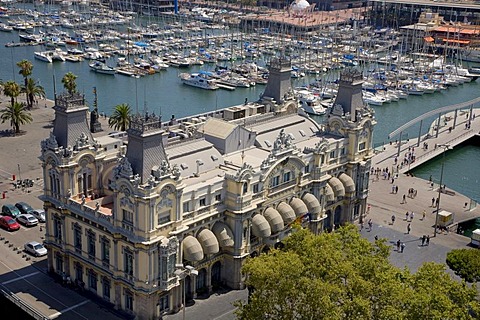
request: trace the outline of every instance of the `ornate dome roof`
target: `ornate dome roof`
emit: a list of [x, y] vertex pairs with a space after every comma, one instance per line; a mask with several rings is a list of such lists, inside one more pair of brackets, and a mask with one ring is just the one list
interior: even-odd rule
[[309, 7], [310, 5], [308, 1], [304, 0], [297, 0], [292, 3], [291, 8], [295, 11], [301, 11]]

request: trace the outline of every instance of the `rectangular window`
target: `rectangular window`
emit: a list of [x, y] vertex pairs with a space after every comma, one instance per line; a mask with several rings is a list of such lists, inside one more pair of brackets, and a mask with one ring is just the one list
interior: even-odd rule
[[81, 264], [77, 263], [76, 262], [75, 269], [75, 274], [77, 282], [81, 283], [82, 281], [83, 283], [83, 268]]
[[54, 236], [55, 240], [61, 242], [62, 240], [62, 224], [60, 218], [56, 217], [54, 219]]
[[95, 233], [91, 232], [88, 232], [88, 254], [90, 258], [95, 258], [96, 252], [96, 240]]
[[128, 223], [133, 224], [133, 213], [126, 210], [123, 210], [123, 222], [127, 222]]
[[363, 142], [359, 144], [359, 151], [364, 150], [366, 148], [366, 144], [367, 143]]
[[346, 154], [346, 149], [344, 146], [341, 150], [341, 154], [342, 156]]
[[96, 291], [97, 289], [97, 274], [92, 270], [90, 270], [89, 273], [89, 281], [88, 279], [89, 284], [89, 288], [92, 290]]
[[285, 172], [283, 175], [283, 181], [284, 183], [290, 181], [290, 172]]
[[106, 278], [104, 276], [102, 285], [103, 293], [103, 298], [107, 300], [110, 300], [110, 281]]
[[127, 249], [124, 254], [124, 270], [127, 276], [133, 276], [133, 254], [131, 251], [127, 251]]
[[330, 159], [334, 159], [335, 157], [335, 151], [331, 151], [329, 155]]
[[221, 194], [216, 194], [215, 196], [215, 200], [216, 202], [220, 202], [221, 200]]
[[74, 244], [75, 250], [77, 253], [81, 253], [82, 251], [82, 230], [80, 226], [76, 225], [74, 227]]
[[162, 225], [167, 223], [171, 221], [170, 216], [170, 211], [166, 211], [168, 212], [159, 213], [158, 216], [158, 225]]
[[161, 258], [160, 256], [160, 268], [161, 280], [163, 281], [167, 281], [168, 279], [168, 273], [167, 258], [166, 256], [162, 256]]
[[183, 212], [189, 212], [190, 210], [189, 202], [187, 201], [185, 202], [183, 202]]
[[276, 176], [272, 178], [272, 187], [275, 187], [279, 185], [279, 176]]
[[165, 312], [169, 310], [169, 296], [167, 295], [160, 297], [159, 302], [160, 311], [163, 312]]
[[253, 185], [253, 193], [258, 193], [259, 191], [259, 184], [257, 183]]
[[101, 248], [102, 262], [105, 264], [109, 265], [110, 243], [108, 239], [104, 238], [103, 238], [101, 242]]
[[307, 164], [304, 168], [304, 173], [309, 173], [310, 171], [310, 166]]
[[206, 206], [206, 198], [202, 198], [199, 200], [199, 204], [201, 208], [202, 207]]
[[130, 292], [126, 292], [125, 295], [125, 308], [128, 310], [133, 311], [133, 294]]

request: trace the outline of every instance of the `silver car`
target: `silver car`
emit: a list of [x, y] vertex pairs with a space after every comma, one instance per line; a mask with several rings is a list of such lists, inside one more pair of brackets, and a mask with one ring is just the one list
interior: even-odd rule
[[17, 221], [22, 224], [29, 227], [38, 225], [38, 219], [36, 218], [31, 214], [21, 214], [16, 217]]
[[36, 209], [29, 212], [33, 216], [38, 219], [39, 222], [45, 222], [46, 220], [45, 215], [45, 211], [42, 209]]
[[33, 241], [26, 243], [24, 246], [25, 251], [37, 257], [43, 256], [47, 254], [47, 249], [41, 244], [35, 241]]

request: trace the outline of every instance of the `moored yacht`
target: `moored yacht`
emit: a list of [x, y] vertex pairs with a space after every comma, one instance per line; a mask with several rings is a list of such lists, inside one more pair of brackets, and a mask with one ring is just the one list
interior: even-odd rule
[[109, 66], [105, 63], [101, 61], [95, 60], [90, 63], [89, 62], [89, 67], [95, 72], [109, 75], [113, 75], [117, 72], [116, 71], [114, 68]]
[[184, 84], [204, 89], [209, 90], [215, 90], [219, 88], [219, 87], [213, 79], [208, 79], [207, 75], [203, 73], [191, 73], [193, 74], [185, 73], [181, 73], [179, 76]]
[[299, 102], [299, 106], [305, 110], [308, 114], [317, 115], [322, 115], [326, 113], [327, 108], [324, 107], [321, 103], [321, 99], [308, 90], [300, 90], [296, 92], [296, 94]]
[[40, 52], [34, 52], [34, 56], [36, 59], [50, 63], [52, 63], [53, 62], [52, 53], [51, 51], [42, 51]]

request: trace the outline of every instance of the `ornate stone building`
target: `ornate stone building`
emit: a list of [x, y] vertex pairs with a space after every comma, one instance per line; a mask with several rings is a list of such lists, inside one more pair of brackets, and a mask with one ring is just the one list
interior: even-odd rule
[[[53, 273], [69, 275], [74, 282], [111, 303], [113, 307], [135, 315], [139, 319], [155, 319], [165, 313], [178, 311], [182, 304], [182, 280], [187, 297], [212, 293], [219, 285], [241, 290], [245, 285], [241, 269], [245, 260], [279, 245], [291, 232], [292, 223], [297, 222], [317, 233], [357, 219], [365, 212], [372, 150], [372, 131], [376, 122], [373, 111], [362, 102], [361, 73], [342, 72], [338, 96], [323, 125], [318, 124], [299, 109], [290, 86], [290, 64], [282, 59], [272, 61], [269, 83], [260, 101], [233, 107], [188, 119], [172, 120], [162, 123], [156, 115], [137, 115], [132, 118], [127, 138], [91, 135], [88, 123], [87, 108], [81, 95], [62, 94], [55, 98], [55, 123], [50, 138], [41, 143], [45, 185], [43, 199], [47, 215], [46, 245], [48, 249], [48, 268]], [[198, 272], [181, 279], [175, 271], [181, 265], [194, 267]]]

